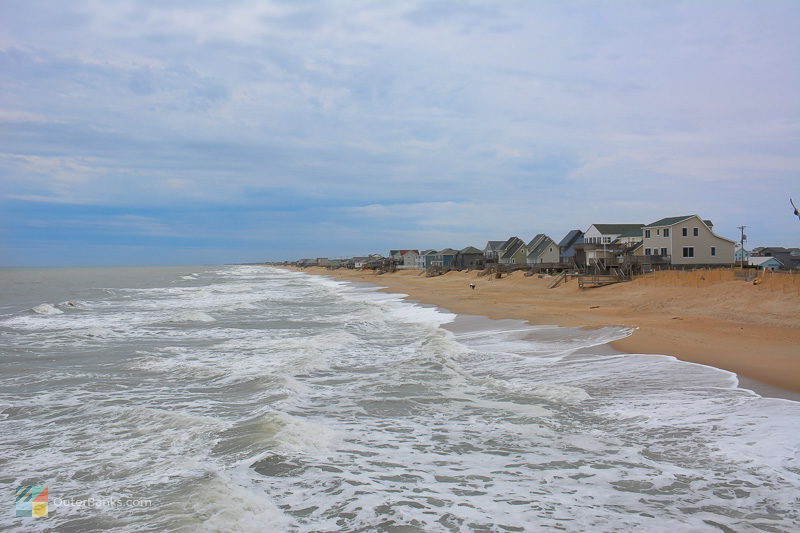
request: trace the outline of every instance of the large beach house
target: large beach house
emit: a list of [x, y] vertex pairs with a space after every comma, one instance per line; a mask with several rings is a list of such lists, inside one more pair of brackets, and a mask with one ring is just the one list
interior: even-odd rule
[[668, 217], [643, 226], [643, 247], [645, 256], [660, 256], [667, 259], [672, 265], [703, 265], [730, 264], [734, 263], [735, 241], [716, 235], [713, 231], [713, 225], [710, 220], [704, 220], [695, 214], [684, 216]]

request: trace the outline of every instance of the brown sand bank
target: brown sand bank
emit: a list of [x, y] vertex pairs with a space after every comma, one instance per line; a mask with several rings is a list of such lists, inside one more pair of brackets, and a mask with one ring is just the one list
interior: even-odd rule
[[[522, 319], [534, 324], [588, 327], [614, 325], [638, 327], [634, 335], [611, 344], [615, 348], [626, 353], [647, 353], [672, 355], [681, 359], [729, 370], [742, 377], [800, 394], [800, 296], [793, 284], [782, 289], [738, 281], [722, 281], [712, 275], [686, 283], [668, 279], [641, 279], [603, 287], [580, 290], [574, 280], [548, 290], [552, 278], [526, 277], [520, 271], [495, 280], [475, 272], [449, 272], [441, 276], [429, 278], [414, 269], [379, 275], [371, 271], [347, 270], [331, 270], [315, 267], [302, 270], [339, 279], [366, 282], [386, 287], [386, 291], [404, 293], [416, 300], [460, 314], [481, 315], [496, 319]], [[477, 285], [475, 291], [468, 288], [471, 281]], [[784, 396], [797, 398], [795, 393]]]

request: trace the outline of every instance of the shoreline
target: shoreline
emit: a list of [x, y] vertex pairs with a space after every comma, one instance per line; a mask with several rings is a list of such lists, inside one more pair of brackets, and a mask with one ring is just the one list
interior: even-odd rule
[[[619, 352], [665, 355], [733, 372], [737, 375], [740, 387], [752, 390], [761, 396], [800, 401], [800, 301], [790, 295], [759, 292], [757, 287], [741, 282], [724, 282], [701, 288], [648, 286], [640, 280], [593, 289], [579, 289], [574, 281], [554, 289], [547, 289], [550, 280], [534, 276], [525, 277], [519, 272], [496, 280], [481, 276], [476, 272], [449, 272], [441, 276], [427, 278], [419, 271], [405, 270], [379, 275], [372, 271], [338, 269], [279, 267], [290, 270], [379, 286], [384, 292], [405, 293], [407, 298], [457, 314], [497, 320], [506, 319], [520, 320], [529, 324], [580, 327], [622, 326], [637, 328], [631, 336], [609, 343], [610, 348]], [[470, 282], [478, 285], [474, 291], [469, 288]]]

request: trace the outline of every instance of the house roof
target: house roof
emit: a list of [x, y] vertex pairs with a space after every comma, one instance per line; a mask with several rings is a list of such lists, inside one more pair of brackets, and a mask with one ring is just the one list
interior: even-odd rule
[[459, 252], [458, 251], [451, 248], [447, 248], [437, 252], [436, 256], [437, 255], [455, 255]]
[[752, 256], [748, 258], [748, 264], [754, 266], [760, 266], [773, 260], [782, 266], [784, 265], [780, 260], [773, 256], [755, 257]]
[[619, 235], [619, 238], [642, 237], [642, 228], [638, 228], [636, 229], [631, 229], [627, 230]]
[[592, 224], [601, 234], [606, 235], [620, 235], [625, 232], [631, 230], [640, 229], [645, 225], [641, 224]]
[[520, 247], [524, 246], [524, 242], [517, 237], [512, 237], [506, 241], [503, 246], [503, 250], [505, 251], [502, 256], [503, 259], [510, 259], [518, 251]]
[[410, 249], [412, 250], [401, 250], [399, 251], [401, 255], [405, 255], [409, 253], [412, 253], [419, 254], [419, 251], [415, 249]]
[[492, 251], [498, 251], [502, 249], [502, 245], [508, 241], [488, 241], [485, 250]]
[[540, 239], [535, 248], [528, 253], [528, 257], [537, 257], [543, 253], [546, 248], [550, 246], [555, 245], [555, 241], [554, 241], [549, 237], [542, 234], [543, 239]]
[[546, 237], [545, 234], [541, 233], [533, 237], [527, 246], [528, 250], [532, 250], [533, 249], [538, 245], [540, 241]]
[[471, 246], [468, 246], [459, 251], [462, 254], [483, 254], [483, 251]]
[[[683, 216], [669, 217], [658, 220], [643, 227], [654, 227], [671, 226], [680, 222], [681, 222], [698, 215], [687, 215]], [[709, 228], [713, 228], [713, 223], [709, 220], [705, 220], [701, 219]]]
[[427, 249], [429, 250], [425, 250], [419, 255], [430, 255], [439, 253], [437, 251], [432, 249]]
[[576, 240], [584, 234], [581, 230], [576, 229], [569, 231], [566, 235], [557, 245], [561, 248], [565, 248], [571, 246]]

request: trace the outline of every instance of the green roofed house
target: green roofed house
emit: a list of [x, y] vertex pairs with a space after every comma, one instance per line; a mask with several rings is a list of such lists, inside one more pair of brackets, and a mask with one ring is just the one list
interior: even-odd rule
[[592, 224], [584, 235], [584, 243], [575, 246], [584, 252], [587, 264], [596, 264], [600, 262], [607, 264], [616, 264], [620, 255], [627, 246], [619, 242], [614, 243], [623, 235], [633, 235], [637, 232], [641, 232], [642, 224]]
[[643, 247], [645, 256], [660, 256], [668, 259], [672, 265], [728, 265], [734, 263], [735, 241], [714, 234], [712, 221], [702, 219], [696, 215], [679, 216], [663, 218], [643, 227]]
[[640, 231], [644, 224], [592, 224], [584, 235], [584, 242], [596, 244], [610, 244], [622, 235]]

